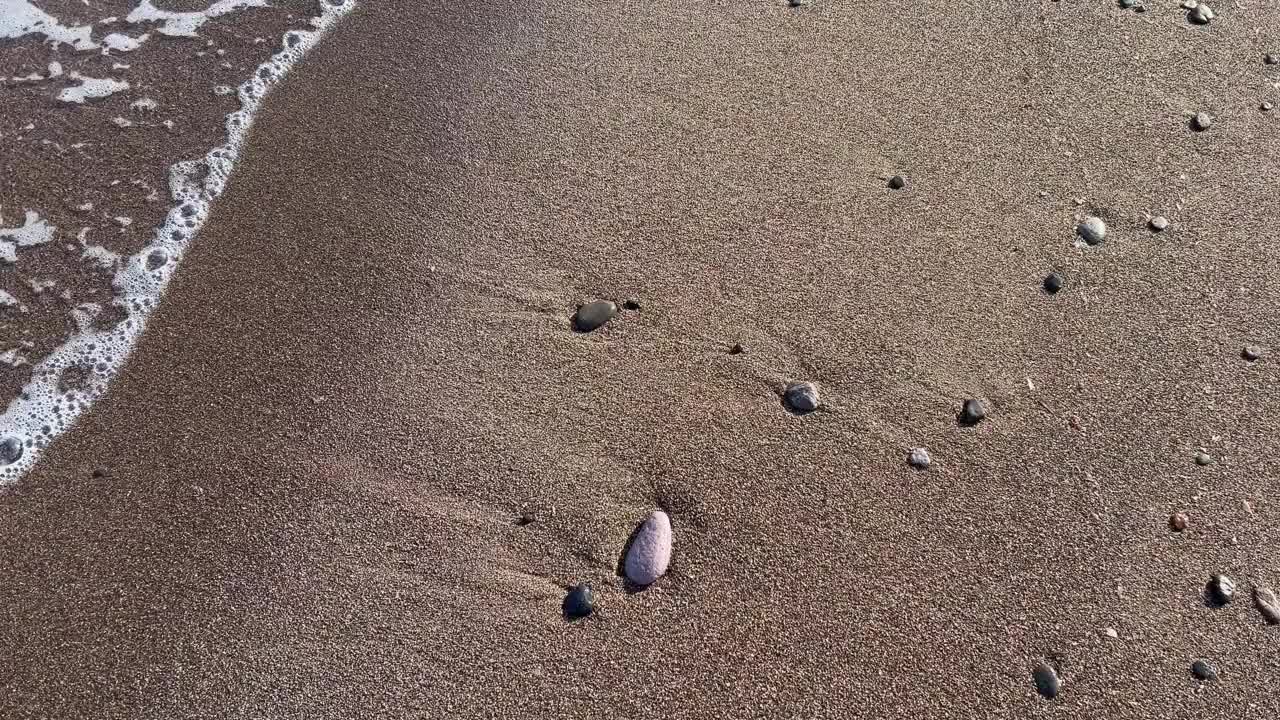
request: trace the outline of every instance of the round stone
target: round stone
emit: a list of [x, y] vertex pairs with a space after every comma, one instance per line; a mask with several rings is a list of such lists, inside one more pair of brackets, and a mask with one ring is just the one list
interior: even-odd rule
[[1208, 130], [1213, 126], [1213, 117], [1206, 112], [1201, 111], [1196, 113], [1191, 120], [1191, 127], [1196, 131], [1203, 132]]
[[24, 446], [22, 441], [19, 437], [9, 436], [0, 441], [0, 464], [6, 465], [10, 465], [18, 461], [24, 453]]
[[594, 593], [589, 583], [581, 583], [569, 590], [562, 603], [562, 610], [565, 617], [570, 620], [576, 620], [590, 615], [594, 610]]
[[921, 447], [911, 449], [908, 455], [908, 463], [914, 468], [921, 470], [927, 470], [931, 465], [931, 457], [927, 449]]
[[605, 324], [616, 315], [618, 308], [613, 302], [605, 300], [598, 300], [580, 306], [574, 316], [574, 328], [580, 332], [592, 332]]
[[1038, 693], [1045, 698], [1052, 700], [1058, 695], [1061, 689], [1061, 680], [1056, 669], [1046, 662], [1042, 661], [1033, 668], [1033, 677]]
[[1264, 63], [1270, 65], [1275, 65], [1280, 64], [1280, 54], [1272, 53], [1268, 53], [1264, 55], [1263, 60]]
[[1195, 463], [1200, 466], [1207, 466], [1213, 463], [1213, 458], [1206, 453], [1200, 452], [1194, 456]]
[[1168, 219], [1163, 216], [1155, 216], [1150, 219], [1149, 224], [1151, 229], [1157, 232], [1161, 232], [1168, 228], [1169, 224]]
[[893, 175], [888, 181], [888, 188], [896, 190], [903, 189], [906, 185], [906, 179], [900, 175]]
[[797, 382], [789, 385], [784, 394], [784, 402], [788, 409], [795, 413], [808, 413], [814, 411], [820, 407], [820, 400], [817, 387], [809, 382]]
[[971, 398], [965, 400], [961, 411], [957, 417], [959, 424], [963, 426], [974, 426], [986, 418], [986, 410], [980, 400]]
[[1200, 3], [1190, 10], [1188, 17], [1194, 24], [1207, 25], [1215, 18], [1215, 14], [1209, 6], [1203, 3]]
[[624, 568], [627, 579], [639, 586], [649, 586], [667, 571], [671, 558], [673, 543], [673, 535], [669, 516], [664, 512], [659, 510], [651, 513], [635, 534], [625, 557]]
[[1219, 607], [1227, 605], [1233, 600], [1235, 593], [1235, 586], [1233, 581], [1225, 575], [1214, 574], [1205, 587], [1206, 598], [1211, 605]]
[[1065, 286], [1066, 282], [1064, 275], [1059, 272], [1055, 271], [1048, 274], [1043, 281], [1043, 287], [1048, 294], [1056, 294]]
[[1101, 218], [1094, 216], [1089, 216], [1077, 225], [1076, 232], [1088, 245], [1093, 246], [1102, 243], [1105, 238], [1107, 231], [1106, 223]]
[[1212, 681], [1216, 680], [1218, 676], [1216, 670], [1212, 664], [1202, 659], [1197, 659], [1192, 663], [1191, 670], [1192, 675], [1197, 679], [1203, 681]]
[[1280, 601], [1278, 601], [1274, 592], [1265, 586], [1255, 586], [1253, 593], [1254, 601], [1266, 624], [1271, 625], [1280, 625]]
[[1241, 354], [1243, 359], [1250, 362], [1254, 362], [1260, 359], [1263, 355], [1263, 351], [1261, 347], [1254, 345], [1243, 347]]
[[1171, 516], [1169, 523], [1170, 528], [1176, 532], [1184, 532], [1189, 525], [1189, 518], [1185, 513], [1179, 512]]

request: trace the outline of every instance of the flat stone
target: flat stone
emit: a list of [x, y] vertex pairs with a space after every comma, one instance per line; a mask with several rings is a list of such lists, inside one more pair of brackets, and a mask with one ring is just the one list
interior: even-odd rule
[[1243, 348], [1241, 354], [1243, 359], [1250, 362], [1254, 362], [1260, 359], [1264, 355], [1261, 346], [1251, 345]]
[[9, 465], [18, 461], [22, 456], [24, 452], [24, 446], [22, 441], [19, 437], [9, 436], [0, 441], [0, 464]]
[[927, 449], [919, 447], [911, 450], [908, 455], [908, 463], [913, 467], [919, 470], [927, 470], [931, 465], [931, 457]]
[[649, 586], [667, 571], [672, 553], [673, 541], [673, 534], [669, 516], [664, 512], [659, 510], [651, 513], [636, 533], [624, 561], [624, 568], [627, 579], [636, 585]]
[[808, 413], [820, 408], [820, 399], [818, 389], [812, 382], [796, 382], [787, 386], [783, 399], [786, 407], [795, 413]]
[[1118, 638], [1118, 632], [1114, 628], [1109, 627], [1102, 629], [1102, 633], [1109, 638], [1114, 639]]
[[1149, 224], [1150, 228], [1155, 231], [1161, 232], [1168, 228], [1169, 224], [1168, 219], [1163, 216], [1155, 216], [1150, 219]]
[[1213, 681], [1218, 679], [1217, 672], [1213, 665], [1202, 659], [1197, 659], [1192, 663], [1191, 670], [1192, 675], [1197, 679], [1203, 681]]
[[1188, 17], [1192, 23], [1203, 25], [1207, 25], [1215, 18], [1215, 14], [1209, 6], [1201, 2], [1189, 11]]
[[1219, 574], [1214, 574], [1205, 586], [1205, 595], [1210, 604], [1217, 607], [1225, 606], [1233, 600], [1235, 595], [1235, 584], [1229, 577]]
[[986, 411], [981, 401], [977, 399], [965, 399], [961, 412], [957, 416], [958, 423], [963, 426], [974, 426], [986, 418]]
[[906, 179], [900, 175], [894, 175], [889, 179], [887, 184], [890, 189], [898, 190], [903, 189], [906, 185]]
[[594, 611], [595, 605], [593, 589], [589, 583], [580, 583], [569, 591], [562, 602], [562, 611], [567, 620], [576, 620], [588, 616]]
[[1118, 4], [1120, 8], [1127, 9], [1133, 8], [1136, 4], [1137, 0], [1118, 0]]
[[1060, 693], [1062, 683], [1057, 670], [1046, 662], [1042, 661], [1033, 668], [1033, 679], [1039, 694], [1045, 698], [1052, 700]]
[[1076, 230], [1077, 234], [1090, 246], [1094, 246], [1103, 242], [1107, 233], [1107, 227], [1105, 221], [1098, 217], [1094, 216], [1089, 216], [1077, 225]]
[[800, 7], [806, 5], [808, 2], [808, 0], [789, 0], [789, 5], [792, 7]]
[[1253, 597], [1255, 605], [1268, 625], [1280, 625], [1280, 603], [1272, 590], [1264, 586], [1254, 586]]
[[580, 306], [574, 316], [574, 328], [580, 332], [591, 332], [604, 325], [617, 314], [618, 309], [615, 303], [605, 300], [598, 300]]
[[1186, 530], [1189, 525], [1189, 518], [1185, 513], [1179, 512], [1171, 516], [1169, 523], [1170, 528], [1176, 532], [1182, 532]]
[[1196, 113], [1191, 120], [1191, 125], [1192, 129], [1199, 132], [1203, 132], [1209, 130], [1212, 126], [1214, 121], [1212, 116], [1205, 112], [1201, 111]]
[[1204, 452], [1199, 452], [1194, 457], [1195, 463], [1200, 466], [1207, 466], [1213, 464], [1213, 458]]
[[1055, 271], [1048, 274], [1043, 280], [1042, 284], [1045, 291], [1050, 294], [1055, 294], [1061, 290], [1066, 284], [1066, 279], [1062, 273]]

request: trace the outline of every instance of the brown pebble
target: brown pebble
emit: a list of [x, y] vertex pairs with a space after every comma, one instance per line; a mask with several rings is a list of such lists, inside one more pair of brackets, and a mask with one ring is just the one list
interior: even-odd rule
[[1253, 594], [1255, 604], [1267, 625], [1280, 625], [1280, 601], [1278, 601], [1273, 591], [1264, 586], [1255, 586]]
[[1177, 532], [1181, 532], [1185, 531], [1189, 524], [1189, 518], [1185, 513], [1179, 512], [1171, 516], [1169, 523], [1171, 529]]

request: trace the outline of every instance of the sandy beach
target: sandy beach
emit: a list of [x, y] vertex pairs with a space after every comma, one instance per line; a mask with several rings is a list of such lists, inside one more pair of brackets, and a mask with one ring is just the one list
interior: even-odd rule
[[[1145, 13], [1100, 1], [850, 3], [469, 1], [364, 3], [268, 97], [233, 177], [110, 392], [0, 499], [0, 716], [7, 718], [1268, 718], [1280, 713], [1280, 627], [1266, 625], [1251, 596], [1256, 586], [1280, 589], [1280, 385], [1280, 109], [1280, 64], [1280, 2], [1214, 3], [1215, 20], [1199, 26], [1172, 0], [1147, 0]], [[670, 571], [643, 592], [628, 588], [618, 569], [630, 534], [656, 508], [669, 514], [675, 544]], [[625, 306], [600, 330], [574, 332], [574, 310], [599, 298]], [[568, 587], [592, 583], [596, 612], [571, 623], [560, 612]], [[822, 402], [814, 413], [789, 413], [781, 398], [792, 382], [813, 382]], [[1215, 573], [1235, 582], [1233, 601], [1214, 608], [1204, 589]], [[1032, 670], [1047, 662], [1062, 685], [1053, 699], [1038, 693]], [[1091, 247], [1075, 231], [1090, 216], [1106, 221], [1106, 240]], [[967, 398], [981, 401], [987, 417], [969, 428], [957, 419]], [[913, 469], [907, 453], [927, 447], [932, 465]], [[1191, 675], [1196, 659], [1214, 666], [1213, 681]], [[1065, 281], [1056, 294], [1042, 287], [1052, 271]]]

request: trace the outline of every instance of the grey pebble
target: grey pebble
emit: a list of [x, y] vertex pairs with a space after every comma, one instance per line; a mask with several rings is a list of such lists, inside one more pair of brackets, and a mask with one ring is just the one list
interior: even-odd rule
[[1206, 131], [1211, 128], [1214, 122], [1212, 116], [1202, 111], [1195, 114], [1191, 121], [1191, 126], [1195, 131], [1202, 132]]
[[1118, 0], [1118, 6], [1124, 9], [1129, 9], [1134, 7], [1136, 3], [1136, 0]]
[[900, 175], [893, 175], [888, 181], [887, 186], [891, 189], [897, 190], [906, 187], [906, 181], [904, 177]]
[[1219, 574], [1214, 574], [1205, 587], [1205, 596], [1211, 606], [1220, 607], [1227, 605], [1234, 599], [1235, 591], [1235, 584], [1229, 577]]
[[1198, 0], [1182, 0], [1181, 7], [1188, 10], [1193, 9], [1199, 5]]
[[593, 612], [595, 607], [593, 591], [589, 583], [580, 583], [569, 591], [562, 602], [562, 611], [567, 620], [576, 620], [588, 616]]
[[806, 5], [808, 2], [808, 0], [789, 0], [789, 5], [792, 7], [800, 7]]
[[23, 454], [24, 450], [24, 446], [22, 442], [18, 437], [11, 436], [3, 439], [0, 443], [0, 464], [7, 465], [13, 464], [19, 460]]
[[1207, 466], [1213, 463], [1213, 458], [1206, 453], [1200, 452], [1194, 456], [1195, 463], [1200, 466]]
[[1066, 284], [1066, 280], [1062, 273], [1055, 271], [1048, 274], [1044, 279], [1042, 285], [1046, 292], [1050, 294], [1055, 294], [1061, 290]]
[[1150, 219], [1149, 225], [1154, 231], [1161, 232], [1168, 228], [1169, 222], [1167, 218], [1158, 215]]
[[1264, 64], [1273, 65], [1280, 64], [1280, 54], [1272, 53], [1266, 53], [1263, 58]]
[[735, 343], [729, 350], [729, 354], [734, 355], [742, 354], [746, 352], [745, 347], [740, 343]]
[[1269, 101], [1264, 101], [1259, 104], [1259, 109], [1264, 112], [1268, 112], [1272, 110], [1275, 106]]
[[1254, 603], [1267, 625], [1280, 625], [1280, 605], [1273, 591], [1264, 586], [1255, 586], [1253, 593]]
[[969, 427], [974, 426], [986, 418], [986, 411], [981, 401], [977, 399], [965, 399], [961, 412], [958, 414], [957, 419], [960, 425]]
[[1056, 669], [1043, 660], [1033, 668], [1033, 679], [1040, 695], [1051, 700], [1057, 697], [1061, 689], [1061, 680]]
[[574, 328], [580, 332], [591, 332], [604, 325], [617, 314], [618, 308], [612, 301], [598, 300], [580, 306], [574, 316]]
[[1202, 25], [1207, 25], [1215, 18], [1215, 14], [1207, 4], [1200, 3], [1190, 10], [1188, 17], [1191, 22]]
[[817, 387], [809, 382], [798, 382], [788, 385], [784, 394], [783, 400], [788, 409], [797, 414], [809, 413], [817, 409], [821, 405]]
[[1203, 681], [1213, 681], [1218, 679], [1217, 672], [1213, 665], [1202, 659], [1197, 659], [1192, 663], [1191, 670], [1192, 675], [1197, 679]]
[[931, 465], [931, 457], [927, 449], [921, 447], [910, 450], [908, 457], [908, 463], [914, 468], [920, 470], [927, 470]]
[[1105, 238], [1107, 231], [1106, 223], [1101, 218], [1094, 216], [1089, 216], [1077, 225], [1076, 232], [1088, 245], [1093, 246], [1102, 243]]
[[1261, 347], [1254, 345], [1250, 345], [1243, 348], [1241, 352], [1241, 355], [1243, 359], [1249, 362], [1254, 362], [1260, 359], [1263, 355], [1263, 351]]

